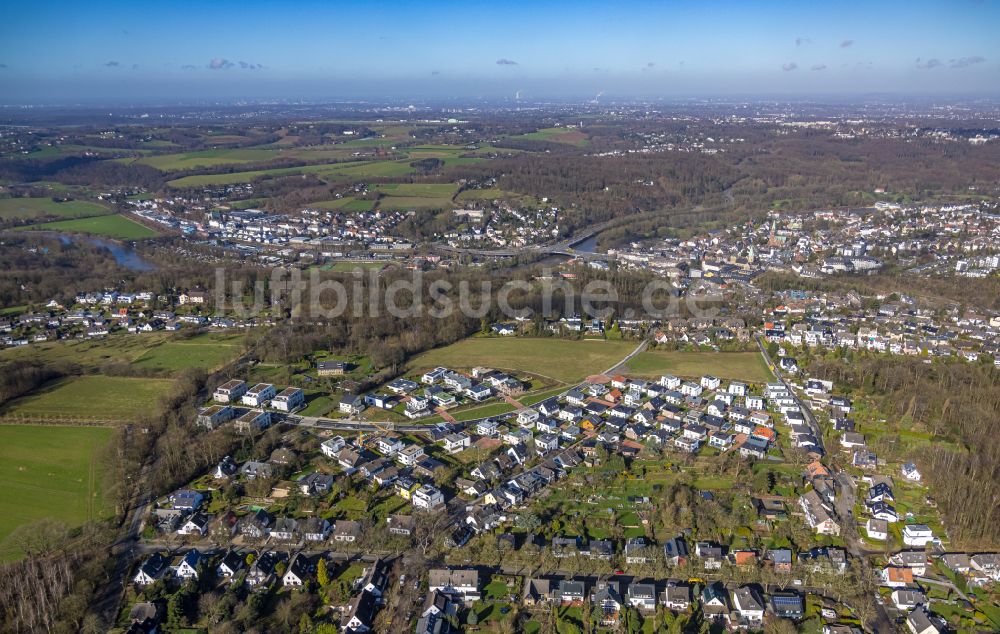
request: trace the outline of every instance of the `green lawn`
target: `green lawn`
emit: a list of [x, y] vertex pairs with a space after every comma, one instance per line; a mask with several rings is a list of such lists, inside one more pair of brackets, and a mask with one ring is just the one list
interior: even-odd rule
[[122, 215], [106, 215], [45, 223], [17, 229], [40, 230], [88, 234], [113, 238], [131, 240], [158, 237], [158, 233]]
[[169, 393], [173, 381], [168, 379], [130, 378], [98, 375], [88, 375], [57, 380], [3, 407], [2, 413], [7, 414], [44, 417], [49, 416], [79, 417], [89, 419], [132, 420], [156, 410], [160, 398]]
[[192, 368], [218, 369], [236, 357], [242, 349], [242, 338], [237, 336], [230, 335], [223, 337], [210, 332], [186, 339], [166, 341], [149, 349], [133, 363], [138, 366], [165, 371], [176, 371]]
[[80, 218], [104, 215], [112, 213], [110, 209], [101, 205], [86, 201], [77, 201], [57, 202], [49, 198], [6, 198], [0, 200], [0, 220], [6, 220], [53, 216], [69, 219]]
[[739, 380], [758, 383], [774, 380], [758, 352], [645, 351], [629, 361], [627, 373], [643, 376], [657, 376], [665, 374], [671, 374], [684, 377], [695, 377], [708, 374], [724, 379]]
[[577, 341], [557, 339], [512, 337], [498, 338], [476, 337], [463, 340], [449, 346], [433, 350], [416, 357], [409, 365], [412, 370], [442, 366], [454, 368], [469, 368], [480, 366], [531, 373], [565, 383], [581, 382], [588, 375], [601, 372], [614, 365], [629, 354], [636, 346], [631, 342], [593, 341]]
[[18, 526], [44, 518], [51, 518], [76, 527], [92, 518], [104, 516], [107, 511], [101, 497], [101, 464], [95, 459], [98, 451], [109, 443], [113, 433], [113, 429], [97, 427], [78, 427], [8, 425], [0, 427], [0, 509], [0, 561], [19, 557], [21, 551], [2, 541]]
[[459, 421], [475, 420], [481, 418], [496, 416], [514, 411], [514, 406], [504, 402], [495, 403], [465, 410], [451, 412], [452, 417]]
[[328, 395], [321, 393], [312, 392], [306, 394], [306, 407], [298, 413], [303, 416], [325, 416], [338, 407], [338, 400]]

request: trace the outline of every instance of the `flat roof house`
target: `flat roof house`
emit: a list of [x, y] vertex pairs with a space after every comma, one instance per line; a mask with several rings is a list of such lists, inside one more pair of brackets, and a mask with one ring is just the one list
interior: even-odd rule
[[259, 383], [250, 388], [242, 395], [241, 402], [245, 405], [253, 407], [260, 407], [275, 397], [276, 391], [272, 384]]
[[247, 390], [247, 385], [245, 381], [239, 380], [231, 380], [216, 388], [212, 399], [219, 403], [230, 403], [238, 401]]
[[270, 426], [271, 422], [271, 416], [269, 412], [257, 409], [253, 409], [248, 411], [234, 422], [234, 429], [239, 433], [253, 433], [261, 431]]
[[285, 412], [291, 412], [296, 410], [305, 405], [305, 399], [303, 390], [295, 387], [288, 387], [274, 397], [271, 402], [271, 406], [275, 409]]

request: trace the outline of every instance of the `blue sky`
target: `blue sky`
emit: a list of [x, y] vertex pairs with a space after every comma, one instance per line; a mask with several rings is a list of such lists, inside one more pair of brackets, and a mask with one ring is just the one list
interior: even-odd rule
[[256, 99], [433, 98], [498, 97], [520, 91], [523, 98], [606, 96], [673, 97], [760, 95], [814, 96], [877, 93], [908, 95], [1000, 95], [1000, 2], [993, 0], [878, 2], [727, 2], [707, 0], [648, 2], [404, 2], [134, 1], [61, 2], [33, 0], [6, 4], [0, 24], [0, 102], [128, 102]]

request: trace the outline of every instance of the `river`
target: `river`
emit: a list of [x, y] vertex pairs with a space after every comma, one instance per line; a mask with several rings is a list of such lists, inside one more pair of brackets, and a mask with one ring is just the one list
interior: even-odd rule
[[60, 234], [58, 239], [65, 244], [83, 241], [91, 245], [106, 249], [119, 265], [133, 271], [143, 272], [155, 270], [156, 266], [141, 257], [135, 249], [122, 243], [96, 237]]

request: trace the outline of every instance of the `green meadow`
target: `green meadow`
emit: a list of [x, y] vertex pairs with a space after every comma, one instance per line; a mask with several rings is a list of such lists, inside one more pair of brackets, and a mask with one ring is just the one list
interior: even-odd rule
[[55, 216], [61, 218], [70, 219], [90, 217], [111, 214], [111, 210], [106, 207], [92, 202], [75, 200], [63, 202], [57, 202], [50, 198], [6, 198], [0, 200], [0, 220], [6, 220]]
[[48, 517], [72, 527], [79, 526], [89, 520], [107, 516], [109, 511], [102, 496], [103, 469], [99, 457], [100, 450], [110, 443], [114, 430], [109, 428], [17, 425], [1, 425], [0, 430], [0, 509], [0, 561], [14, 559], [23, 554], [14, 544], [4, 541], [19, 526]]
[[18, 227], [18, 230], [38, 230], [85, 234], [106, 237], [116, 239], [135, 240], [155, 237], [159, 236], [157, 232], [122, 215], [105, 215], [44, 223], [25, 227]]

